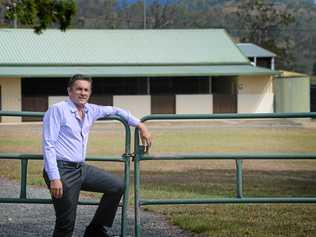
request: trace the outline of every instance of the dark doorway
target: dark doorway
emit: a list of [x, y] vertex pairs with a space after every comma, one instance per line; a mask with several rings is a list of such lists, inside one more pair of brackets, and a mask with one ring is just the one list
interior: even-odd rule
[[[34, 96], [22, 96], [22, 111], [42, 112], [44, 112], [47, 110], [48, 106], [48, 96], [46, 95], [36, 95]], [[22, 117], [22, 121], [42, 121], [42, 118], [40, 117]]]
[[235, 77], [213, 77], [212, 79], [212, 83], [213, 105], [213, 113], [237, 113], [237, 78]]
[[111, 95], [95, 95], [91, 94], [93, 95], [90, 98], [89, 103], [100, 105], [107, 106], [113, 106], [113, 96]]
[[310, 112], [316, 112], [316, 85], [313, 85], [313, 83], [310, 87]]
[[175, 114], [175, 95], [152, 95], [151, 98], [151, 114]]

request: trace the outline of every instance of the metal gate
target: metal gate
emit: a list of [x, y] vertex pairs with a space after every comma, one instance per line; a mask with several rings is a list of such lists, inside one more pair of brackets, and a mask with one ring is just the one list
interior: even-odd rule
[[[166, 205], [189, 204], [212, 204], [219, 203], [223, 204], [244, 203], [316, 203], [316, 197], [246, 197], [243, 192], [243, 160], [278, 160], [301, 159], [316, 159], [316, 153], [280, 153], [250, 154], [246, 153], [228, 154], [197, 154], [183, 155], [161, 156], [153, 156], [146, 154], [144, 147], [140, 143], [139, 134], [139, 130], [135, 129], [135, 145], [136, 155], [134, 163], [134, 181], [135, 203], [135, 236], [137, 237], [141, 236], [140, 211], [141, 206], [150, 205]], [[141, 198], [140, 188], [141, 186], [140, 182], [141, 178], [140, 171], [140, 162], [144, 162], [150, 160], [154, 161], [167, 160], [195, 160], [193, 159], [204, 160], [235, 160], [236, 166], [236, 176], [235, 197], [231, 198], [190, 199], [145, 199]], [[153, 115], [142, 118], [142, 122], [154, 120], [185, 120], [196, 119], [194, 120], [205, 119], [209, 120], [216, 119], [246, 119], [269, 118], [316, 118], [316, 113], [266, 113], [264, 114], [233, 114], [187, 115]]]
[[[115, 120], [120, 121], [123, 125], [125, 129], [125, 143], [124, 154], [120, 157], [87, 157], [86, 160], [89, 161], [93, 161], [118, 162], [123, 163], [124, 167], [124, 184], [125, 188], [123, 196], [123, 200], [120, 206], [122, 207], [121, 224], [121, 236], [127, 236], [127, 217], [128, 199], [130, 179], [130, 162], [131, 152], [130, 150], [131, 134], [129, 126], [123, 119], [117, 116], [113, 116], [102, 120]], [[31, 160], [42, 160], [43, 158], [42, 154], [30, 154], [4, 153], [0, 153], [0, 159], [17, 160], [21, 160], [21, 176], [20, 193], [19, 198], [0, 198], [0, 203], [28, 203], [47, 204], [52, 203], [51, 199], [42, 199], [28, 198], [26, 194], [27, 179], [28, 161]], [[0, 116], [32, 117], [42, 118], [44, 115], [44, 113], [38, 112], [12, 112], [0, 111]], [[79, 205], [98, 205], [98, 202], [84, 201], [79, 201]]]

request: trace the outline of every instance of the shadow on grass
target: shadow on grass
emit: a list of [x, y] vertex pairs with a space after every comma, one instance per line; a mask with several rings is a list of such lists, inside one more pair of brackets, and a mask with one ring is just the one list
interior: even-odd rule
[[[187, 193], [197, 197], [202, 196], [235, 196], [235, 171], [227, 169], [214, 170], [204, 169], [190, 169], [192, 170], [178, 172], [178, 171], [165, 172], [159, 171], [141, 171], [142, 182], [142, 188], [145, 192], [150, 191], [150, 196], [152, 197], [156, 191], [158, 195], [164, 193], [169, 195], [173, 193], [178, 197], [181, 193], [183, 194]], [[316, 171], [259, 171], [261, 170], [252, 171], [246, 170], [244, 173], [244, 194], [250, 196], [316, 196]]]
[[[233, 237], [243, 237], [247, 236], [252, 237], [282, 237], [316, 236], [316, 206], [312, 204], [211, 204], [207, 205], [175, 205], [153, 206], [145, 206], [146, 210], [157, 212], [166, 215], [172, 223], [177, 225], [187, 231], [193, 232], [192, 236]], [[193, 199], [219, 197], [231, 197], [235, 195], [235, 171], [229, 169], [225, 170], [191, 169], [185, 172], [169, 171], [170, 172], [152, 171], [142, 171], [142, 198], [167, 199], [185, 198]], [[307, 197], [316, 196], [316, 171], [266, 171], [258, 170], [254, 171], [244, 170], [244, 191], [245, 196], [277, 197], [284, 196]]]

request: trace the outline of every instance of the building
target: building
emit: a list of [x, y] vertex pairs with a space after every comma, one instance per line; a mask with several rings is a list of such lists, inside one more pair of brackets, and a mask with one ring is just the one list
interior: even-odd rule
[[238, 43], [237, 45], [243, 54], [251, 61], [254, 66], [258, 66], [271, 69], [271, 70], [275, 70], [275, 62], [276, 54], [255, 44], [251, 43]]
[[281, 71], [281, 74], [280, 74], [274, 78], [273, 83], [275, 97], [274, 102], [275, 107], [274, 108], [275, 112], [310, 112], [311, 110], [310, 102], [312, 98], [310, 88], [310, 77], [307, 75], [295, 72]]
[[[65, 87], [69, 77], [78, 73], [90, 75], [94, 80], [92, 102], [104, 105], [112, 105], [128, 109], [137, 116], [141, 117], [148, 114], [163, 113], [238, 113], [273, 112], [273, 78], [278, 72], [264, 68], [252, 66], [250, 61], [243, 55], [225, 31], [221, 29], [187, 30], [68, 30], [64, 32], [57, 30], [46, 30], [42, 35], [37, 35], [30, 29], [0, 29], [0, 65], [1, 109], [8, 111], [45, 111], [49, 105], [63, 99], [66, 93]], [[18, 121], [19, 118], [3, 117], [2, 121]]]
[[[274, 112], [308, 112], [313, 111], [313, 104], [315, 100], [316, 96], [313, 96], [313, 86], [310, 87], [310, 77], [307, 75], [299, 73], [280, 70], [280, 74], [274, 77], [273, 83], [274, 105]], [[265, 49], [255, 44], [251, 43], [240, 43], [236, 45], [240, 48], [240, 49], [243, 54], [251, 61], [254, 66], [259, 66], [275, 70], [275, 59], [277, 55], [272, 52]]]

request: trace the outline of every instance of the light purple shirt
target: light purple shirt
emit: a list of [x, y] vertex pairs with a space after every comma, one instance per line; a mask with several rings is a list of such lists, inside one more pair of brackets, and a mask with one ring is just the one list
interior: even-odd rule
[[60, 175], [57, 166], [57, 160], [61, 160], [73, 162], [84, 162], [85, 160], [89, 131], [95, 121], [100, 118], [116, 115], [121, 117], [128, 122], [129, 125], [135, 127], [141, 122], [127, 111], [122, 109], [110, 106], [102, 106], [86, 103], [84, 109], [85, 113], [83, 119], [81, 120], [77, 109], [73, 102], [69, 99], [64, 101], [51, 106], [45, 114], [43, 121], [43, 145], [44, 167], [50, 180], [56, 179], [60, 179]]

